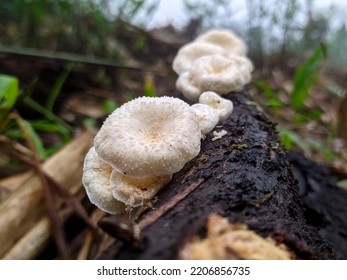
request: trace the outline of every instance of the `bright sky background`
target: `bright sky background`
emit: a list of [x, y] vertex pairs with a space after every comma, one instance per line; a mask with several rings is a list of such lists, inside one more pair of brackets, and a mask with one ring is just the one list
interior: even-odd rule
[[[178, 28], [183, 27], [189, 20], [186, 15], [184, 9], [183, 0], [146, 0], [151, 3], [160, 1], [159, 7], [154, 16], [149, 23], [148, 28], [162, 27], [171, 24]], [[339, 8], [337, 10], [340, 14], [336, 20], [340, 21], [344, 18], [347, 23], [347, 0], [314, 0], [314, 5], [317, 11], [321, 11], [327, 8], [333, 4]], [[233, 0], [229, 2], [233, 3], [235, 11], [239, 11], [235, 16], [241, 19], [245, 17], [246, 10], [245, 6], [246, 0]], [[210, 0], [201, 0], [201, 2], [206, 2]], [[267, 0], [270, 1], [277, 2], [274, 0]]]

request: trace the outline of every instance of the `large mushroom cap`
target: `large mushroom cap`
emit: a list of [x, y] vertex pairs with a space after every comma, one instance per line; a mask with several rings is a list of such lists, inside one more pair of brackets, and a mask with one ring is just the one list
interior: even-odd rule
[[125, 212], [125, 207], [124, 203], [116, 200], [112, 195], [112, 187], [110, 184], [110, 178], [112, 171], [112, 167], [101, 160], [98, 156], [93, 146], [87, 154], [84, 161], [82, 182], [86, 190], [87, 195], [92, 203], [102, 210], [111, 214], [119, 214]]
[[172, 174], [182, 169], [184, 165], [198, 154], [200, 150], [200, 142], [201, 134], [199, 125], [196, 116], [188, 104], [179, 99], [171, 97], [160, 97], [156, 98], [146, 97], [140, 97], [125, 104], [116, 110], [107, 118], [94, 140], [94, 144], [96, 151], [100, 157], [120, 172], [127, 176], [136, 177], [140, 177], [155, 176], [167, 174]]

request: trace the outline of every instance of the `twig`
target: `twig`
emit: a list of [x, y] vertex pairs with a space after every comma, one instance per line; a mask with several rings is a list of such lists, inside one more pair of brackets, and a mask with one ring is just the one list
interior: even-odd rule
[[[44, 170], [43, 171], [41, 167], [41, 172], [56, 193], [67, 202], [67, 203], [76, 213], [92, 230], [96, 230], [97, 228], [96, 224], [90, 219], [85, 209], [81, 204], [79, 200], [67, 190], [58, 183], [52, 178], [46, 174]], [[9, 154], [25, 163], [30, 166], [36, 169], [37, 168], [35, 163], [32, 159], [28, 157], [30, 151], [30, 155], [34, 156], [32, 152], [24, 147], [20, 145], [14, 141], [4, 136], [0, 136], [0, 141], [4, 144], [10, 148], [6, 150]]]
[[64, 188], [57, 183], [56, 181], [46, 174], [45, 175], [49, 183], [53, 188], [56, 193], [65, 200], [70, 207], [74, 209], [76, 213], [81, 219], [85, 221], [85, 222], [92, 230], [96, 230], [97, 228], [96, 224], [90, 219], [85, 209], [81, 204], [78, 198], [77, 198]]
[[0, 53], [10, 54], [15, 55], [21, 55], [42, 58], [54, 59], [58, 60], [71, 61], [79, 63], [90, 64], [120, 68], [131, 70], [142, 71], [147, 70], [142, 68], [128, 65], [123, 65], [109, 59], [100, 58], [96, 57], [81, 55], [63, 52], [55, 52], [44, 50], [39, 50], [28, 48], [20, 47], [22, 48], [14, 47], [9, 47], [0, 45]]
[[51, 222], [51, 225], [53, 229], [53, 236], [57, 246], [57, 249], [62, 258], [67, 259], [69, 256], [69, 252], [65, 238], [63, 227], [62, 223], [58, 214], [54, 206], [54, 198], [49, 186], [47, 178], [44, 174], [37, 151], [36, 151], [34, 143], [25, 127], [19, 114], [15, 113], [15, 117], [18, 124], [23, 133], [24, 137], [33, 153], [33, 163], [38, 174], [42, 184], [44, 197], [46, 205], [48, 216]]
[[187, 196], [197, 188], [206, 180], [202, 179], [201, 179], [196, 182], [185, 188], [183, 192], [179, 193], [172, 198], [169, 202], [163, 205], [155, 211], [154, 211], [143, 219], [139, 224], [138, 227], [139, 225], [140, 230], [142, 230], [148, 226], [153, 223], [166, 213], [168, 211], [173, 208], [173, 207]]

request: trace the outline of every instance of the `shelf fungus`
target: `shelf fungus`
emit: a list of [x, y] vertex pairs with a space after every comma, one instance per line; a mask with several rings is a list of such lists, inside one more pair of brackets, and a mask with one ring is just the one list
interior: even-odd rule
[[201, 131], [197, 117], [189, 105], [180, 99], [169, 97], [141, 97], [124, 104], [109, 115], [100, 129], [94, 140], [94, 146], [90, 150], [85, 159], [82, 181], [91, 202], [101, 209], [111, 214], [120, 214], [126, 212], [139, 212], [149, 206], [151, 200], [161, 188], [171, 180], [172, 174], [181, 170], [186, 163], [198, 155], [200, 149]]
[[221, 120], [222, 121], [228, 118], [231, 114], [233, 110], [233, 104], [230, 100], [223, 98], [214, 92], [210, 91], [206, 91], [201, 94], [199, 98], [199, 103], [207, 105], [214, 109], [218, 113], [220, 121]]
[[251, 79], [251, 73], [253, 70], [253, 66], [248, 58], [240, 56], [232, 56], [228, 57], [218, 54], [214, 54], [212, 55], [204, 56], [194, 61], [190, 71], [185, 72], [180, 75], [179, 76], [176, 82], [177, 89], [182, 92], [185, 97], [193, 101], [197, 101], [202, 92], [207, 91], [213, 91], [220, 95], [223, 95], [229, 92], [241, 90]]
[[217, 46], [223, 49], [227, 54], [227, 55], [231, 55], [246, 56], [247, 50], [246, 46], [243, 41], [239, 37], [229, 30], [225, 29], [212, 29], [202, 34], [195, 39], [195, 42], [202, 42]]
[[178, 74], [178, 78], [176, 82], [176, 88], [188, 99], [197, 102], [202, 92], [207, 91], [213, 91], [220, 95], [223, 95], [232, 91], [240, 91], [251, 79], [251, 73], [253, 70], [253, 63], [246, 57], [247, 49], [243, 41], [232, 32], [225, 29], [212, 29], [196, 38], [194, 41], [183, 46], [179, 49], [173, 61], [172, 68]]
[[206, 56], [215, 54], [219, 54], [226, 55], [225, 50], [217, 45], [214, 45], [209, 43], [201, 42], [192, 42], [183, 46], [178, 52], [173, 61], [172, 67], [175, 72], [180, 75], [185, 72], [190, 70], [193, 64], [193, 62], [199, 58]]
[[208, 133], [218, 124], [219, 120], [219, 112], [208, 105], [202, 104], [193, 104], [191, 107], [195, 113], [197, 117], [200, 126], [201, 132], [204, 135]]

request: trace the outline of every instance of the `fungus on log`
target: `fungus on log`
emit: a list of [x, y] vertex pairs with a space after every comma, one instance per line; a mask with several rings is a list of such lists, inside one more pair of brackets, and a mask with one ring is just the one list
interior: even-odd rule
[[[217, 219], [225, 223], [220, 217], [224, 217], [232, 224], [242, 224], [241, 229], [247, 228], [260, 237], [270, 238], [277, 244], [283, 244], [291, 254], [292, 258], [305, 259], [334, 259], [340, 257], [329, 243], [320, 237], [318, 228], [309, 224], [305, 216], [305, 209], [298, 193], [298, 185], [294, 178], [284, 150], [276, 133], [275, 124], [268, 120], [251, 100], [246, 91], [225, 95], [234, 103], [234, 110], [231, 116], [210, 132], [202, 143], [200, 154], [192, 160], [180, 171], [174, 175], [170, 183], [157, 194], [157, 199], [153, 207], [139, 217], [137, 230], [126, 230], [121, 226], [117, 226], [117, 221], [111, 216], [101, 221], [100, 226], [106, 231], [116, 236], [115, 242], [99, 257], [103, 259], [176, 259], [182, 257], [182, 250], [196, 237], [203, 239], [209, 230], [206, 225], [212, 215], [218, 215]], [[212, 142], [213, 131], [224, 129], [228, 133], [221, 138]], [[227, 224], [225, 228], [233, 228]]]

